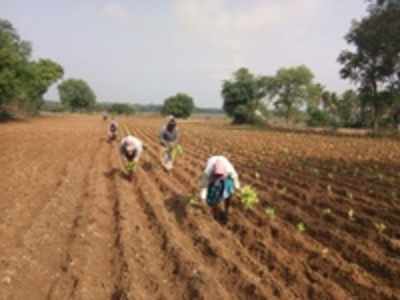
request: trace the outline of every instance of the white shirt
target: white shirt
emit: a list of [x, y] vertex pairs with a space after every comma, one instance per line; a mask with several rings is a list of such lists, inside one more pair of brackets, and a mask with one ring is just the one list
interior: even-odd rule
[[122, 139], [120, 144], [121, 146], [121, 148], [127, 145], [132, 145], [137, 152], [136, 151], [136, 155], [134, 159], [135, 162], [138, 161], [141, 154], [143, 150], [143, 145], [142, 141], [135, 137], [129, 135]]

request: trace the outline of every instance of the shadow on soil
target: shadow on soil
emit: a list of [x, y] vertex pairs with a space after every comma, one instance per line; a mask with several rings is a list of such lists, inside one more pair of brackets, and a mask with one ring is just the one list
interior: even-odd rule
[[29, 122], [29, 119], [27, 117], [26, 119], [24, 118], [17, 117], [14, 115], [8, 112], [2, 111], [0, 109], [0, 124], [5, 123], [25, 123]]
[[211, 209], [211, 212], [212, 216], [216, 222], [217, 222], [221, 225], [225, 225], [228, 223], [229, 215], [226, 214], [220, 206], [216, 206], [215, 208]]
[[121, 290], [122, 289], [119, 289], [115, 290], [111, 296], [111, 300], [127, 300], [128, 298], [128, 297], [125, 291]]
[[117, 174], [120, 178], [121, 178], [130, 182], [133, 180], [133, 174], [128, 175], [121, 171], [120, 169], [116, 168], [112, 168], [112, 169], [103, 173], [106, 178], [109, 179], [114, 179]]
[[191, 202], [190, 198], [192, 198], [191, 195], [177, 195], [170, 198], [169, 198], [165, 201], [165, 205], [168, 211], [174, 213], [175, 217], [176, 220], [178, 224], [182, 224], [187, 217], [188, 215], [188, 210], [191, 208], [198, 211], [202, 211], [205, 212], [204, 207], [201, 203], [197, 202]]
[[182, 224], [187, 216], [187, 208], [189, 204], [186, 197], [182, 195], [178, 195], [178, 196], [173, 197], [166, 200], [165, 204], [168, 211], [174, 213], [175, 218], [177, 222], [177, 223]]
[[147, 161], [143, 163], [143, 170], [146, 172], [152, 172], [156, 170], [157, 168], [154, 164], [148, 161]]
[[210, 214], [213, 219], [221, 225], [226, 225], [228, 221], [228, 217], [223, 210], [219, 207], [210, 210], [205, 208], [203, 205], [197, 202], [193, 204], [190, 203], [188, 196], [182, 195], [177, 195], [179, 196], [172, 197], [166, 200], [165, 204], [168, 211], [173, 213], [178, 224], [183, 224], [185, 220], [188, 216], [188, 210], [191, 208], [201, 211], [206, 214]]

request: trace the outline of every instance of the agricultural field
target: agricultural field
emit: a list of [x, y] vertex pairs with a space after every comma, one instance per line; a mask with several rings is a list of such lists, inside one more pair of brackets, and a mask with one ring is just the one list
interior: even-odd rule
[[[221, 119], [195, 119], [179, 123], [182, 138], [183, 155], [170, 175], [160, 167], [159, 130], [163, 120], [149, 117], [122, 119], [132, 133], [144, 141], [146, 147], [138, 168], [131, 181], [121, 175], [116, 144], [106, 143], [106, 123], [98, 116], [44, 117], [24, 122], [0, 124], [0, 299], [16, 300], [25, 299], [110, 299], [115, 300], [138, 299], [375, 299], [389, 300], [400, 299], [400, 141], [388, 138], [348, 137], [248, 129], [230, 126]], [[260, 202], [248, 209], [244, 208], [239, 199], [235, 199], [227, 225], [214, 219], [207, 208], [197, 200], [199, 178], [209, 155], [224, 154], [234, 163], [243, 185], [249, 185], [257, 191]]]

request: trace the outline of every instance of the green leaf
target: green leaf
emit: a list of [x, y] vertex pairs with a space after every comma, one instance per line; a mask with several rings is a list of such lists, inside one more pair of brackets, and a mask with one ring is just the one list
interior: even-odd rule
[[128, 162], [126, 165], [126, 171], [130, 173], [135, 171], [136, 169], [136, 163], [134, 162]]
[[257, 193], [251, 186], [247, 185], [242, 188], [239, 193], [239, 198], [240, 196], [241, 201], [246, 209], [251, 209], [254, 205], [258, 203], [259, 201], [257, 194]]

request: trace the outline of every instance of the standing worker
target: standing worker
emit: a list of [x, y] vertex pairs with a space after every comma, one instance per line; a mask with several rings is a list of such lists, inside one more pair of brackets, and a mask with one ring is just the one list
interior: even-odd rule
[[179, 133], [177, 128], [177, 124], [175, 118], [169, 115], [167, 124], [162, 127], [160, 135], [160, 142], [163, 147], [162, 158], [162, 163], [169, 172], [173, 167], [173, 162], [174, 158], [172, 154], [174, 148], [177, 144], [179, 137]]
[[118, 124], [119, 123], [115, 120], [113, 118], [108, 128], [108, 141], [111, 142], [117, 138]]
[[223, 156], [213, 156], [208, 159], [207, 164], [202, 176], [200, 185], [201, 187], [200, 196], [203, 202], [207, 203], [211, 207], [213, 215], [217, 218], [218, 207], [221, 202], [224, 202], [225, 212], [222, 221], [227, 223], [229, 209], [235, 189], [240, 189], [240, 184], [237, 172], [227, 158]]
[[102, 113], [103, 121], [107, 121], [108, 117], [107, 112], [105, 111]]

